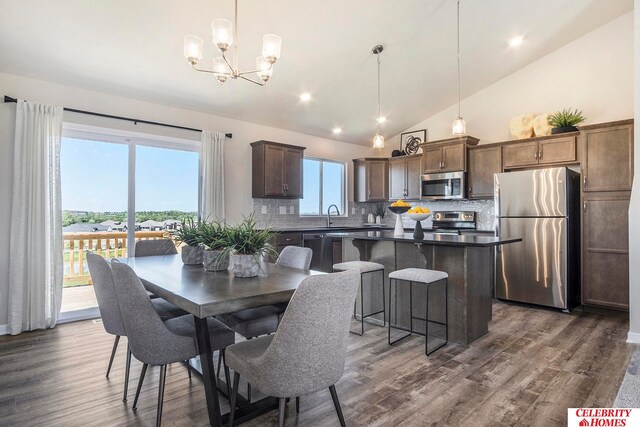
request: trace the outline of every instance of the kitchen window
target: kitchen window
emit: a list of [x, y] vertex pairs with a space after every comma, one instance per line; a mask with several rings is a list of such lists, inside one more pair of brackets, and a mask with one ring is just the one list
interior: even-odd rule
[[300, 216], [314, 216], [325, 215], [329, 206], [335, 204], [342, 215], [346, 215], [346, 165], [341, 162], [331, 160], [311, 158], [304, 158], [303, 169], [304, 173], [303, 178], [304, 198], [300, 200]]

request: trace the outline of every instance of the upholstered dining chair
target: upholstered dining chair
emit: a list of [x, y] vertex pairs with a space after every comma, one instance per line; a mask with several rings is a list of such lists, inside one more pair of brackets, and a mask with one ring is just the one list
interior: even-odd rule
[[334, 384], [343, 376], [346, 355], [351, 315], [359, 284], [359, 274], [355, 271], [342, 272], [308, 277], [300, 284], [290, 301], [276, 334], [234, 344], [227, 349], [227, 364], [234, 372], [234, 382], [231, 396], [229, 425], [233, 425], [239, 382], [241, 376], [264, 393], [279, 398], [279, 426], [284, 426], [284, 407], [287, 398], [302, 396], [329, 388], [341, 426], [345, 423]]
[[[132, 269], [127, 265], [114, 260], [111, 264], [118, 305], [121, 313], [124, 327], [133, 356], [144, 364], [143, 366], [134, 402], [133, 409], [137, 407], [137, 402], [148, 365], [160, 366], [160, 374], [156, 422], [156, 426], [160, 426], [162, 415], [166, 368], [168, 364], [189, 360], [198, 355], [195, 327], [192, 316], [188, 315], [162, 321], [154, 309], [151, 301], [148, 297], [140, 280]], [[229, 328], [212, 318], [207, 318], [208, 322], [212, 351], [221, 350], [235, 343], [235, 335]], [[225, 364], [226, 374], [228, 370]]]
[[170, 239], [166, 239], [145, 240], [139, 240], [135, 242], [134, 255], [136, 257], [155, 256], [166, 255], [174, 255], [178, 253], [175, 244]]
[[[274, 333], [278, 327], [281, 315], [286, 311], [287, 303], [282, 303], [238, 311], [238, 312], [216, 316], [216, 318], [229, 327], [244, 338], [249, 339], [268, 334]], [[280, 253], [275, 263], [277, 265], [293, 268], [307, 270], [309, 269], [313, 252], [311, 248], [292, 246], [287, 246]], [[251, 385], [249, 385], [247, 398], [251, 402]], [[217, 370], [220, 371], [220, 362]]]
[[[119, 342], [120, 338], [126, 335], [119, 307], [117, 302], [110, 264], [102, 257], [94, 253], [88, 252], [86, 257], [104, 329], [108, 333], [115, 336], [115, 338], [106, 374], [107, 379], [110, 373]], [[164, 300], [160, 299], [156, 299], [151, 302], [153, 308], [162, 319], [169, 319], [187, 314], [186, 312]], [[131, 355], [129, 347], [127, 350], [123, 401], [127, 401], [128, 383], [130, 373]]]
[[[134, 249], [134, 257], [160, 256], [169, 255], [174, 255], [178, 253], [175, 245], [171, 240], [162, 238], [163, 239], [145, 240], [140, 240], [136, 241]], [[157, 298], [159, 297], [149, 291], [147, 291], [148, 296], [153, 299]]]

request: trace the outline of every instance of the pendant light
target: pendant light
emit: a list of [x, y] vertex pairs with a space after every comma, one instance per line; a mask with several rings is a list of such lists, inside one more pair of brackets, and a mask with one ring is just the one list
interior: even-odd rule
[[457, 80], [458, 102], [458, 113], [457, 118], [453, 121], [452, 128], [452, 135], [457, 136], [466, 135], [466, 124], [461, 115], [460, 108], [460, 43], [460, 0], [458, 0], [457, 3]]
[[372, 52], [377, 55], [377, 101], [378, 107], [377, 128], [377, 132], [373, 139], [373, 148], [384, 148], [384, 136], [380, 134], [380, 126], [382, 121], [380, 97], [380, 54], [383, 50], [383, 45], [377, 45], [373, 47]]

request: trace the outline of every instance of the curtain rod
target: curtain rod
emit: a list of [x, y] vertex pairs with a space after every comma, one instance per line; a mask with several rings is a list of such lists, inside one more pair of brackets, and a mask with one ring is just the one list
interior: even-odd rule
[[[193, 131], [198, 132], [202, 132], [202, 130], [200, 129], [193, 128], [163, 123], [125, 117], [100, 113], [83, 110], [68, 108], [63, 108], [64, 111], [94, 116], [114, 119], [132, 122], [136, 124], [139, 123], [168, 127], [178, 129]], [[17, 99], [4, 95], [4, 103], [17, 103]], [[226, 133], [225, 136], [230, 139], [232, 138], [232, 133]]]

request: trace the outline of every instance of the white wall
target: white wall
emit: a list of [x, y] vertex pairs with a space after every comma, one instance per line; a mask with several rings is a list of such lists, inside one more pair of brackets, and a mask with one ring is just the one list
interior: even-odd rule
[[[636, 125], [634, 139], [634, 181], [629, 212], [629, 246], [630, 268], [630, 328], [628, 338], [628, 342], [640, 343], [640, 265], [638, 261], [640, 257], [640, 225], [637, 220], [640, 215], [640, 127]], [[640, 48], [640, 4], [640, 0], [635, 0], [635, 7], [634, 11], [636, 23], [634, 34], [635, 46], [634, 91], [634, 102], [635, 108], [634, 119], [636, 124], [640, 123]]]
[[[633, 118], [633, 15], [632, 11], [591, 32], [466, 98], [461, 103], [462, 115], [467, 124], [467, 133], [480, 139], [480, 144], [507, 140], [511, 139], [508, 127], [510, 118], [521, 114], [553, 112], [563, 108], [579, 108], [588, 119], [584, 124], [589, 124]], [[451, 137], [451, 123], [456, 117], [458, 107], [454, 105], [415, 125], [410, 129], [428, 129], [427, 139], [431, 141]], [[398, 149], [399, 143], [397, 135], [386, 144], [386, 150]], [[520, 49], [526, 49], [525, 43]]]
[[[188, 127], [233, 133], [233, 138], [225, 143], [225, 173], [226, 217], [232, 221], [252, 212], [251, 185], [251, 142], [262, 139], [298, 145], [307, 147], [306, 155], [348, 162], [350, 177], [352, 165], [350, 159], [375, 155], [371, 148], [274, 128], [233, 120], [182, 108], [172, 107], [116, 95], [82, 89], [8, 74], [0, 73], [0, 96], [7, 95], [18, 98], [66, 107], [169, 123]], [[15, 104], [0, 104], [0, 237], [0, 281], [0, 330], [7, 320], [8, 259], [11, 254], [7, 239], [11, 200], [14, 126], [15, 120]], [[70, 113], [65, 113], [64, 120], [70, 122], [199, 140], [199, 133], [148, 125], [136, 125], [126, 122]], [[210, 88], [211, 96], [215, 96], [215, 88]], [[350, 200], [353, 192], [349, 185]]]

